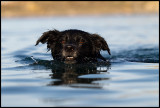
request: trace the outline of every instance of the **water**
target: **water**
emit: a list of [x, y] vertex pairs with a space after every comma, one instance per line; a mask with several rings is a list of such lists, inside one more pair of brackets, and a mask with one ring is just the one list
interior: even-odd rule
[[[102, 16], [81, 16], [67, 17], [63, 16], [59, 17], [24, 18], [14, 18], [2, 19], [1, 56], [1, 98], [2, 106], [91, 106], [89, 107], [96, 106], [159, 106], [159, 32], [159, 15], [104, 15]], [[105, 58], [110, 59], [110, 63], [92, 63], [68, 65], [59, 62], [53, 61], [50, 52], [47, 52], [46, 45], [35, 46], [36, 40], [40, 37], [42, 33], [48, 30], [54, 29], [54, 28], [59, 30], [74, 29], [78, 29], [93, 33], [97, 33], [105, 38], [111, 50], [111, 56], [108, 55], [107, 52], [103, 51], [101, 53]], [[31, 56], [39, 63], [37, 65], [31, 57]]]

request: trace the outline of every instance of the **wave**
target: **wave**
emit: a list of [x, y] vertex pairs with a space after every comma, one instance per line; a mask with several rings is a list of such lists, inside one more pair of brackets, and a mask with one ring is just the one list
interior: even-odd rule
[[[104, 54], [104, 51], [102, 54], [106, 59], [110, 61], [110, 63], [115, 63], [119, 62], [117, 63], [126, 62], [135, 62], [152, 63], [159, 63], [159, 48], [157, 47], [154, 47], [150, 48], [140, 48], [128, 50], [114, 51], [112, 51], [112, 55], [110, 56], [107, 55], [109, 54]], [[27, 55], [19, 55], [13, 56], [19, 59], [14, 62], [18, 62], [22, 64], [32, 64], [36, 63], [37, 60], [38, 64], [43, 65], [46, 67], [47, 65], [47, 67], [51, 65], [53, 60], [52, 59], [48, 60], [48, 58], [49, 54], [45, 55], [47, 54], [42, 55], [44, 54], [36, 53], [38, 54], [33, 53], [34, 57], [32, 58], [31, 56]], [[57, 61], [56, 63], [58, 63]], [[39, 56], [40, 55], [42, 56]]]
[[153, 47], [155, 48], [140, 48], [129, 50], [124, 50], [117, 52], [113, 52], [111, 57], [110, 58], [111, 61], [114, 62], [118, 62], [122, 61], [121, 62], [123, 61], [136, 62], [152, 63], [159, 63], [159, 48], [157, 47]]

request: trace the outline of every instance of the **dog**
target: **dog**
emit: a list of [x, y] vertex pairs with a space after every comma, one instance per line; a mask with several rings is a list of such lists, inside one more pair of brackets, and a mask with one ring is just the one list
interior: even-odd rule
[[111, 55], [110, 50], [106, 41], [100, 35], [96, 34], [92, 34], [81, 30], [73, 29], [66, 30], [62, 31], [59, 31], [55, 29], [54, 30], [50, 30], [46, 32], [44, 32], [42, 36], [38, 39], [35, 46], [39, 44], [40, 42], [43, 44], [47, 43], [48, 52], [50, 49], [51, 51], [51, 53], [54, 60], [63, 61], [66, 63], [76, 63], [92, 61], [97, 61], [97, 59], [102, 59], [100, 60], [106, 61], [106, 60], [100, 53], [101, 50], [105, 50], [108, 51], [109, 55]]

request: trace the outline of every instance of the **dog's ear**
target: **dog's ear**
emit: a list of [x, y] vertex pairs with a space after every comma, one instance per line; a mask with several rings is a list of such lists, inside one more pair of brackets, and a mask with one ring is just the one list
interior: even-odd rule
[[107, 43], [104, 39], [104, 37], [103, 39], [100, 35], [96, 34], [92, 34], [92, 39], [94, 42], [96, 50], [97, 51], [99, 52], [101, 50], [107, 50], [109, 54], [110, 55], [111, 55], [110, 50]]
[[40, 41], [42, 44], [43, 44], [47, 42], [48, 43], [50, 41], [55, 41], [53, 40], [57, 39], [57, 37], [60, 32], [57, 30], [49, 30], [51, 31], [44, 32], [42, 36], [38, 39], [35, 46], [39, 44]]

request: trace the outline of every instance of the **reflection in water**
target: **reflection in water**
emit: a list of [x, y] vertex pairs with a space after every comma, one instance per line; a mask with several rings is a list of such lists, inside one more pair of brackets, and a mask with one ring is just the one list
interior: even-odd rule
[[50, 74], [51, 78], [54, 79], [58, 79], [60, 80], [53, 81], [48, 84], [48, 86], [59, 85], [65, 85], [74, 87], [78, 87], [93, 88], [97, 88], [96, 84], [92, 84], [93, 81], [102, 80], [107, 80], [110, 78], [106, 78], [102, 77], [98, 78], [94, 77], [95, 78], [90, 77], [86, 78], [88, 77], [82, 78], [84, 77], [78, 77], [84, 75], [99, 74], [103, 72], [107, 72], [110, 68], [110, 64], [111, 65], [108, 61], [108, 63], [104, 62], [93, 63], [77, 64], [67, 64], [55, 62], [53, 61], [52, 65], [50, 65], [52, 70], [52, 74]]

